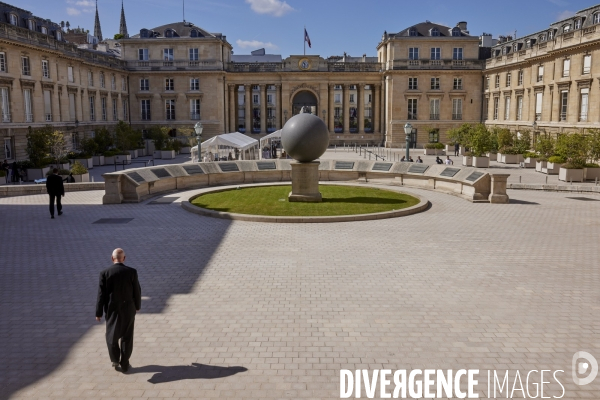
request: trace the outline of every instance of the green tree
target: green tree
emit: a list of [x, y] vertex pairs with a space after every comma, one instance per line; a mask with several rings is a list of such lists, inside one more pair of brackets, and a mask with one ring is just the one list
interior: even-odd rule
[[481, 157], [491, 150], [492, 146], [492, 136], [490, 132], [484, 124], [478, 124], [470, 129], [469, 138], [470, 145], [470, 149], [473, 155], [477, 157]]
[[86, 158], [87, 158], [91, 157], [97, 153], [98, 149], [98, 145], [94, 139], [92, 138], [86, 138], [82, 140], [81, 139], [80, 146], [82, 155]]
[[556, 142], [555, 139], [546, 134], [546, 135], [538, 137], [535, 146], [535, 151], [541, 156], [540, 160], [544, 161], [555, 154], [555, 146]]
[[35, 168], [41, 168], [45, 166], [45, 158], [48, 157], [48, 139], [53, 132], [52, 128], [49, 126], [33, 130], [30, 126], [27, 135], [26, 134], [27, 142], [26, 150], [29, 160]]
[[119, 40], [124, 38], [124, 35], [119, 33], [117, 35], [116, 33], [113, 37], [114, 40]]
[[47, 136], [46, 140], [48, 150], [51, 157], [52, 157], [56, 164], [59, 164], [62, 158], [66, 156], [67, 152], [66, 140], [62, 131], [51, 131]]
[[589, 143], [588, 152], [588, 157], [590, 161], [600, 162], [600, 129], [593, 129], [589, 131], [588, 138]]
[[154, 141], [154, 145], [156, 150], [161, 150], [165, 149], [168, 145], [169, 138], [168, 134], [169, 128], [155, 126], [151, 128], [149, 135], [150, 139]]
[[566, 134], [560, 134], [556, 142], [556, 147], [555, 147], [557, 155], [563, 157], [569, 163], [576, 168], [584, 168], [589, 150], [589, 140], [586, 135], [579, 133], [568, 133]]
[[114, 144], [113, 138], [111, 134], [107, 129], [103, 127], [96, 130], [94, 136], [93, 140], [97, 143], [96, 155], [100, 155], [109, 150], [109, 148]]
[[531, 135], [529, 130], [520, 131], [520, 135], [516, 133], [513, 139], [513, 145], [517, 152], [517, 154], [524, 154], [530, 150], [531, 146]]

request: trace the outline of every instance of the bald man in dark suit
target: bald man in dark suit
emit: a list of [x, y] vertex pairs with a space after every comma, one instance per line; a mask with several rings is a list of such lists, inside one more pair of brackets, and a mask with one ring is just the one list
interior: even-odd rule
[[[98, 295], [96, 309], [96, 320], [101, 321], [102, 315], [105, 314], [106, 324], [106, 340], [112, 365], [117, 371], [120, 366], [122, 372], [127, 372], [130, 367], [129, 361], [133, 348], [134, 323], [136, 313], [141, 307], [141, 289], [138, 279], [137, 271], [133, 268], [124, 265], [125, 254], [122, 249], [118, 248], [113, 251], [111, 258], [113, 265], [100, 273]], [[119, 338], [121, 341], [119, 346]]]

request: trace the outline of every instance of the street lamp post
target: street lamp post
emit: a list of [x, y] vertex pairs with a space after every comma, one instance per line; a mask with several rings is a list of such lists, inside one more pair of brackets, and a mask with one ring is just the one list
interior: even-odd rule
[[198, 144], [197, 152], [198, 156], [198, 162], [202, 161], [201, 160], [201, 135], [203, 131], [203, 126], [201, 122], [197, 122], [194, 127]]
[[406, 161], [409, 161], [409, 154], [410, 140], [410, 136], [412, 132], [412, 126], [411, 124], [407, 122], [404, 127], [404, 129], [406, 137], [405, 136], [406, 144]]
[[537, 133], [536, 135], [537, 127], [537, 122], [534, 120], [532, 124], [533, 136], [534, 145], [536, 144], [537, 140]]

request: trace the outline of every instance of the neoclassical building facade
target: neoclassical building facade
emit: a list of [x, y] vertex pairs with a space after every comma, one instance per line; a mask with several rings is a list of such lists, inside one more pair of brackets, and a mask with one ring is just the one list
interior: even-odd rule
[[[25, 159], [27, 129], [49, 124], [66, 133], [75, 149], [82, 137], [93, 135], [96, 129], [124, 120], [137, 129], [146, 130], [156, 125], [190, 129], [199, 120], [205, 126], [203, 138], [235, 131], [257, 138], [281, 128], [287, 120], [304, 108], [323, 119], [329, 128], [331, 144], [352, 143], [403, 147], [405, 143], [404, 125], [408, 122], [413, 126], [410, 145], [417, 146], [434, 141], [445, 142], [448, 130], [461, 124], [484, 122], [491, 126], [505, 126], [513, 130], [525, 129], [536, 120], [538, 132], [563, 132], [600, 126], [600, 73], [593, 64], [600, 45], [599, 5], [578, 12], [574, 17], [552, 24], [548, 30], [516, 39], [502, 38], [494, 46], [490, 38], [470, 35], [465, 21], [449, 27], [425, 21], [395, 33], [384, 32], [374, 57], [295, 55], [285, 58], [258, 50], [248, 55], [233, 55], [231, 44], [223, 34], [209, 32], [189, 22], [172, 23], [151, 29], [141, 28], [134, 36], [127, 33], [124, 12], [121, 8], [121, 39], [104, 41], [98, 44], [78, 46], [65, 41], [63, 26], [34, 16], [29, 12], [0, 2], [4, 12], [0, 14], [0, 132], [6, 159]], [[97, 12], [94, 31], [101, 32]]]

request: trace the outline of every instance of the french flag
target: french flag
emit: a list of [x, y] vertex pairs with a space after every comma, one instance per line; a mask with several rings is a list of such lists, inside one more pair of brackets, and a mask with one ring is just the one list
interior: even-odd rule
[[306, 28], [304, 30], [304, 37], [305, 35], [304, 39], [306, 43], [307, 41], [309, 48], [313, 48], [311, 46], [311, 42], [308, 34]]

